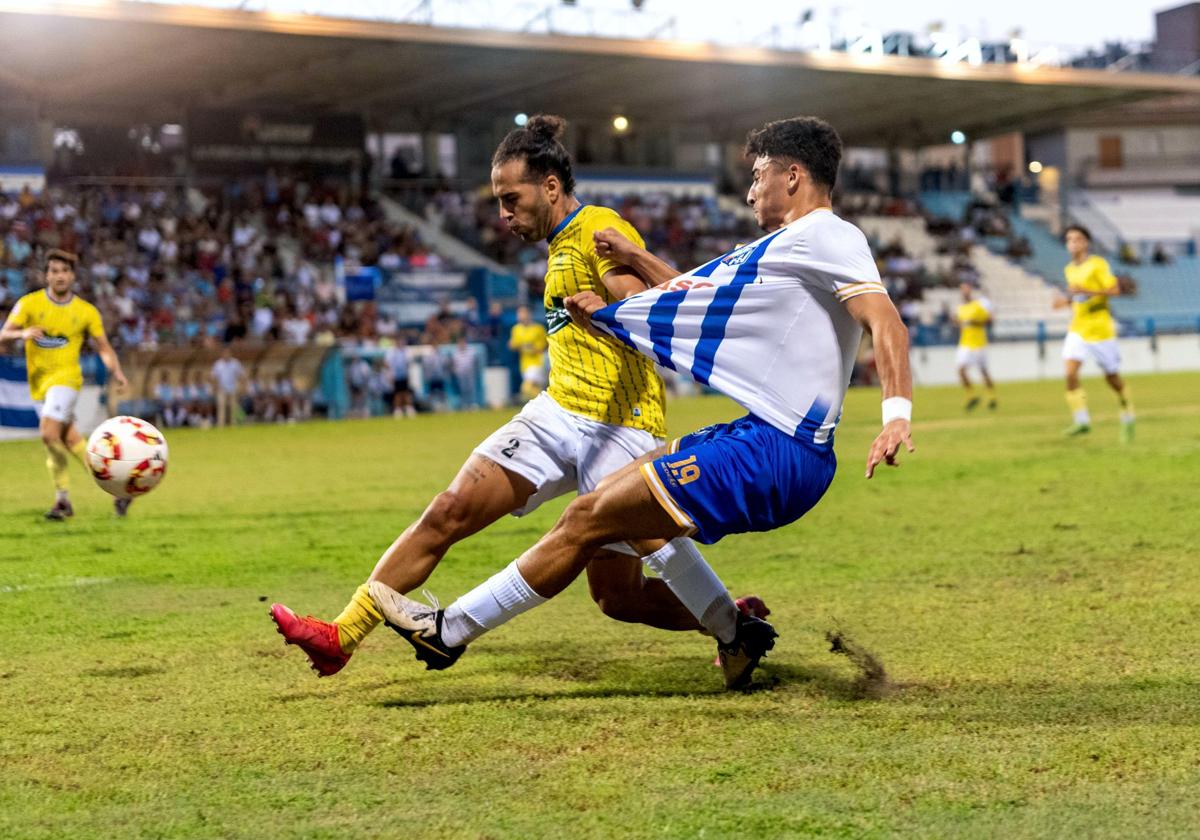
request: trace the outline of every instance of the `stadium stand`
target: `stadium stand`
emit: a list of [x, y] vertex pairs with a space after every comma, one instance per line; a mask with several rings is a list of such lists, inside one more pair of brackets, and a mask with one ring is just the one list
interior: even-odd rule
[[[1064, 287], [1062, 270], [1070, 258], [1064, 244], [1042, 223], [1015, 212], [1006, 214], [1013, 236], [1028, 243], [1028, 254], [1018, 259], [976, 248], [971, 255], [981, 272], [981, 286], [998, 308], [995, 329], [997, 337], [1031, 335], [1039, 321], [1047, 334], [1057, 335], [1066, 329], [1065, 314], [1048, 308], [1056, 292]], [[1075, 213], [1079, 205], [1071, 204], [1072, 221], [1088, 226], [1116, 274], [1131, 277], [1135, 291], [1113, 300], [1113, 309], [1126, 334], [1195, 329], [1200, 319], [1200, 260], [1193, 256], [1174, 257], [1170, 264], [1125, 264], [1112, 251], [1105, 253], [1103, 231], [1114, 223], [1103, 217], [1095, 228], [1093, 215]], [[922, 193], [921, 204], [929, 212], [962, 219], [971, 203], [970, 193]], [[1162, 224], [1162, 213], [1142, 207], [1140, 212]], [[1193, 203], [1186, 196], [1178, 201], [1184, 207]], [[989, 240], [989, 245], [1002, 250], [1000, 243]]]

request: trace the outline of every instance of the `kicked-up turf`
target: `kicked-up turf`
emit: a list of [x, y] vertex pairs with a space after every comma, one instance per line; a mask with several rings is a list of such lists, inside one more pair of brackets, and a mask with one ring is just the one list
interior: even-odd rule
[[[616, 623], [599, 614], [582, 584], [481, 640], [449, 672], [424, 672], [385, 627], [373, 633], [341, 675], [317, 681], [297, 649], [284, 647], [266, 613], [271, 600], [325, 617], [335, 615], [381, 553], [505, 413], [169, 432], [172, 460], [164, 484], [118, 522], [107, 498], [76, 468], [72, 522], [42, 522], [52, 492], [37, 442], [0, 444], [0, 837], [781, 837], [1182, 837], [1200, 831], [1200, 574], [1200, 374], [1132, 378], [1140, 416], [1134, 444], [1118, 443], [1115, 401], [1098, 380], [1086, 382], [1096, 422], [1089, 437], [1063, 439], [1068, 416], [1058, 383], [1004, 385], [998, 411], [966, 414], [954, 388], [917, 391], [914, 454], [868, 483], [861, 469], [880, 414], [876, 391], [851, 391], [836, 442], [842, 468], [824, 501], [799, 523], [775, 533], [731, 537], [705, 552], [735, 593], [762, 594], [782, 637], [749, 693], [724, 693], [709, 639]], [[553, 523], [560, 501], [522, 520], [504, 520], [454, 550], [429, 582], [444, 604], [517, 556]], [[675, 433], [740, 413], [722, 398], [675, 401], [670, 416]]]

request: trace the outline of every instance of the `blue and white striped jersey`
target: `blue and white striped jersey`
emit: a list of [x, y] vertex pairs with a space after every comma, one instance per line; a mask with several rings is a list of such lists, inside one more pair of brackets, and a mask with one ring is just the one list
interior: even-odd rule
[[849, 314], [843, 302], [863, 293], [887, 294], [862, 231], [828, 210], [816, 210], [778, 230], [663, 284], [594, 312], [592, 322], [666, 368], [689, 373], [694, 379], [727, 395], [755, 415], [785, 433], [821, 445], [830, 445], [861, 339], [861, 327]]

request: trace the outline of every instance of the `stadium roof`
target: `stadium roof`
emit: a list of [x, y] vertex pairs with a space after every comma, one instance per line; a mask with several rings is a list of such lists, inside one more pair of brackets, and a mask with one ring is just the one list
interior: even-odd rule
[[178, 122], [189, 106], [322, 108], [363, 112], [377, 128], [450, 128], [469, 115], [483, 121], [522, 112], [558, 112], [579, 120], [624, 114], [640, 124], [704, 125], [715, 137], [741, 137], [748, 126], [795, 113], [817, 113], [835, 124], [850, 144], [915, 146], [944, 142], [952, 130], [974, 137], [1054, 126], [1079, 113], [1162, 95], [1200, 93], [1200, 78], [1010, 65], [975, 66], [922, 59], [837, 53], [819, 54], [677, 42], [594, 38], [461, 29], [310, 16], [104, 0], [30, 3], [0, 0], [0, 102], [36, 105], [42, 114], [61, 122]]

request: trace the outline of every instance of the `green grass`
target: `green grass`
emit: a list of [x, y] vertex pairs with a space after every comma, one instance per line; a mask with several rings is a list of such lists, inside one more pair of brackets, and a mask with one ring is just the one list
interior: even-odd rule
[[[285, 649], [266, 615], [270, 600], [327, 617], [338, 610], [384, 549], [503, 414], [173, 432], [168, 480], [123, 522], [110, 518], [107, 499], [75, 471], [77, 517], [64, 525], [39, 520], [51, 496], [38, 443], [0, 444], [0, 837], [669, 837], [772, 836], [1061, 837], [1194, 836], [1200, 821], [1200, 694], [1197, 690], [1200, 374], [1134, 378], [1141, 419], [1133, 447], [1118, 445], [1114, 401], [1098, 381], [1087, 383], [1097, 422], [1091, 437], [1068, 441], [1059, 436], [1069, 419], [1056, 383], [1006, 386], [998, 413], [964, 417], [953, 388], [918, 392], [917, 453], [868, 483], [860, 469], [878, 421], [878, 395], [853, 391], [837, 441], [843, 467], [824, 501], [799, 523], [776, 533], [729, 538], [706, 553], [734, 591], [762, 593], [782, 635], [754, 693], [723, 693], [709, 639], [612, 623], [597, 613], [583, 585], [482, 640], [448, 673], [424, 673], [386, 628], [372, 635], [343, 674], [318, 682], [295, 649]], [[506, 520], [454, 550], [430, 582], [445, 603], [509, 561], [552, 524], [559, 502], [524, 520]], [[838, 625], [878, 656], [892, 677], [891, 692], [864, 697], [851, 661], [830, 654], [823, 634]], [[675, 433], [739, 413], [724, 399], [678, 401], [671, 410]]]

